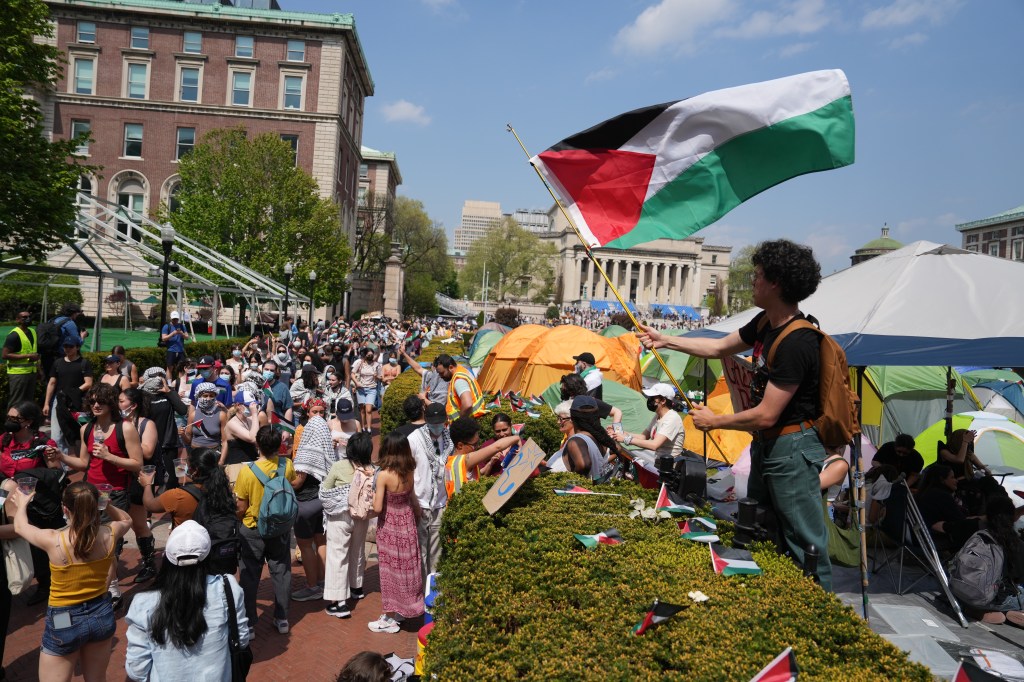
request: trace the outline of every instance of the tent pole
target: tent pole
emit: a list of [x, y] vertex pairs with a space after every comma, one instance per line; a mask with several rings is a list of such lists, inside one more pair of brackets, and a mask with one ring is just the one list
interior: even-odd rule
[[[707, 404], [708, 399], [707, 384], [708, 359], [703, 357], [703, 369], [701, 379], [701, 388], [703, 395], [702, 403]], [[705, 469], [708, 467], [708, 431], [704, 430], [703, 432], [703, 449]]]
[[945, 425], [945, 439], [948, 444], [953, 430], [953, 409], [955, 397], [955, 390], [956, 384], [952, 377], [952, 367], [947, 365], [946, 370], [947, 389], [946, 400]]
[[[861, 449], [862, 443], [860, 434], [855, 434], [851, 450], [852, 464], [850, 471], [853, 485], [853, 498], [855, 502], [855, 517], [859, 527], [861, 585], [864, 621], [869, 623], [869, 603], [868, 592], [869, 580], [866, 535], [866, 518], [863, 461]], [[857, 366], [856, 390], [858, 398], [857, 411], [859, 424], [862, 419], [862, 399], [864, 366]]]

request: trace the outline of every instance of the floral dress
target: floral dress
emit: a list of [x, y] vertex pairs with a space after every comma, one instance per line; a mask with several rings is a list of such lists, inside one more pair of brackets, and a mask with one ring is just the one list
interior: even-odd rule
[[395, 612], [408, 619], [424, 614], [423, 582], [416, 520], [410, 502], [411, 490], [403, 493], [385, 492], [385, 509], [378, 522], [377, 539], [379, 574], [382, 598], [382, 612]]

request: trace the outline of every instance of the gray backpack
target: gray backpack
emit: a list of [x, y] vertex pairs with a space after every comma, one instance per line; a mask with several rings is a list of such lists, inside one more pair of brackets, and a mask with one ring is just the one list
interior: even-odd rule
[[949, 563], [950, 588], [957, 598], [968, 605], [981, 607], [992, 603], [997, 596], [1004, 572], [1004, 560], [1005, 556], [1003, 547], [985, 531], [979, 531], [972, 535]]

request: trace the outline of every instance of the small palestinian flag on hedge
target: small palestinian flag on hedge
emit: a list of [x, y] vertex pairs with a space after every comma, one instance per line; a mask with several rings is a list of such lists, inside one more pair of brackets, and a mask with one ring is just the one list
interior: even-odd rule
[[525, 424], [523, 423], [519, 423], [517, 424], [512, 424], [512, 435], [520, 435]]
[[717, 525], [713, 520], [703, 517], [695, 517], [695, 518], [682, 521], [678, 524], [682, 538], [697, 542], [712, 543], [719, 542], [720, 538], [715, 532], [717, 529]]
[[751, 679], [750, 682], [796, 682], [799, 672], [794, 654], [791, 647], [788, 647], [767, 666]]
[[560, 197], [587, 245], [623, 249], [660, 238], [683, 239], [714, 222], [746, 200], [786, 180], [807, 173], [829, 170], [854, 163], [855, 131], [850, 85], [841, 70], [824, 70], [700, 94], [690, 98], [630, 111], [568, 137], [531, 159], [531, 163]]
[[294, 435], [297, 426], [292, 422], [279, 415], [275, 412], [271, 412], [271, 423], [282, 430]]
[[728, 548], [720, 544], [711, 544], [710, 549], [713, 568], [716, 573], [724, 576], [739, 575], [760, 575], [763, 571], [756, 563], [749, 551], [735, 548]]
[[574, 534], [574, 537], [578, 540], [588, 549], [593, 549], [602, 544], [609, 545], [618, 545], [624, 542], [617, 529], [609, 529], [605, 531], [594, 535]]
[[641, 623], [634, 626], [633, 633], [638, 636], [643, 634], [650, 628], [670, 618], [685, 608], [683, 606], [662, 602], [656, 599]]
[[495, 410], [500, 409], [501, 405], [500, 403], [501, 393], [499, 392], [492, 397], [491, 401], [485, 404], [485, 409], [490, 410]]
[[554, 489], [555, 495], [590, 495], [613, 496], [622, 496], [621, 494], [611, 493], [603, 493], [595, 492], [581, 486], [573, 484], [569, 484], [564, 488]]
[[1005, 679], [988, 672], [977, 665], [972, 660], [968, 659], [961, 662], [950, 682], [985, 682]]
[[541, 417], [541, 413], [527, 409], [526, 408], [525, 413], [529, 418], [534, 419], [538, 419]]
[[695, 514], [695, 508], [676, 502], [673, 495], [669, 492], [664, 482], [661, 487], [655, 507], [656, 512], [665, 511], [673, 515]]
[[528, 402], [533, 406], [538, 407], [543, 405], [544, 401], [540, 398], [534, 394], [532, 394], [527, 398], [527, 402]]

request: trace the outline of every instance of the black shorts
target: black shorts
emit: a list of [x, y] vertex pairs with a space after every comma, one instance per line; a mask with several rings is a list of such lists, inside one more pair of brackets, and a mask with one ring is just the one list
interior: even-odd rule
[[304, 540], [312, 538], [316, 535], [324, 535], [323, 508], [322, 501], [317, 497], [306, 501], [298, 500], [298, 515], [294, 527], [295, 538]]

